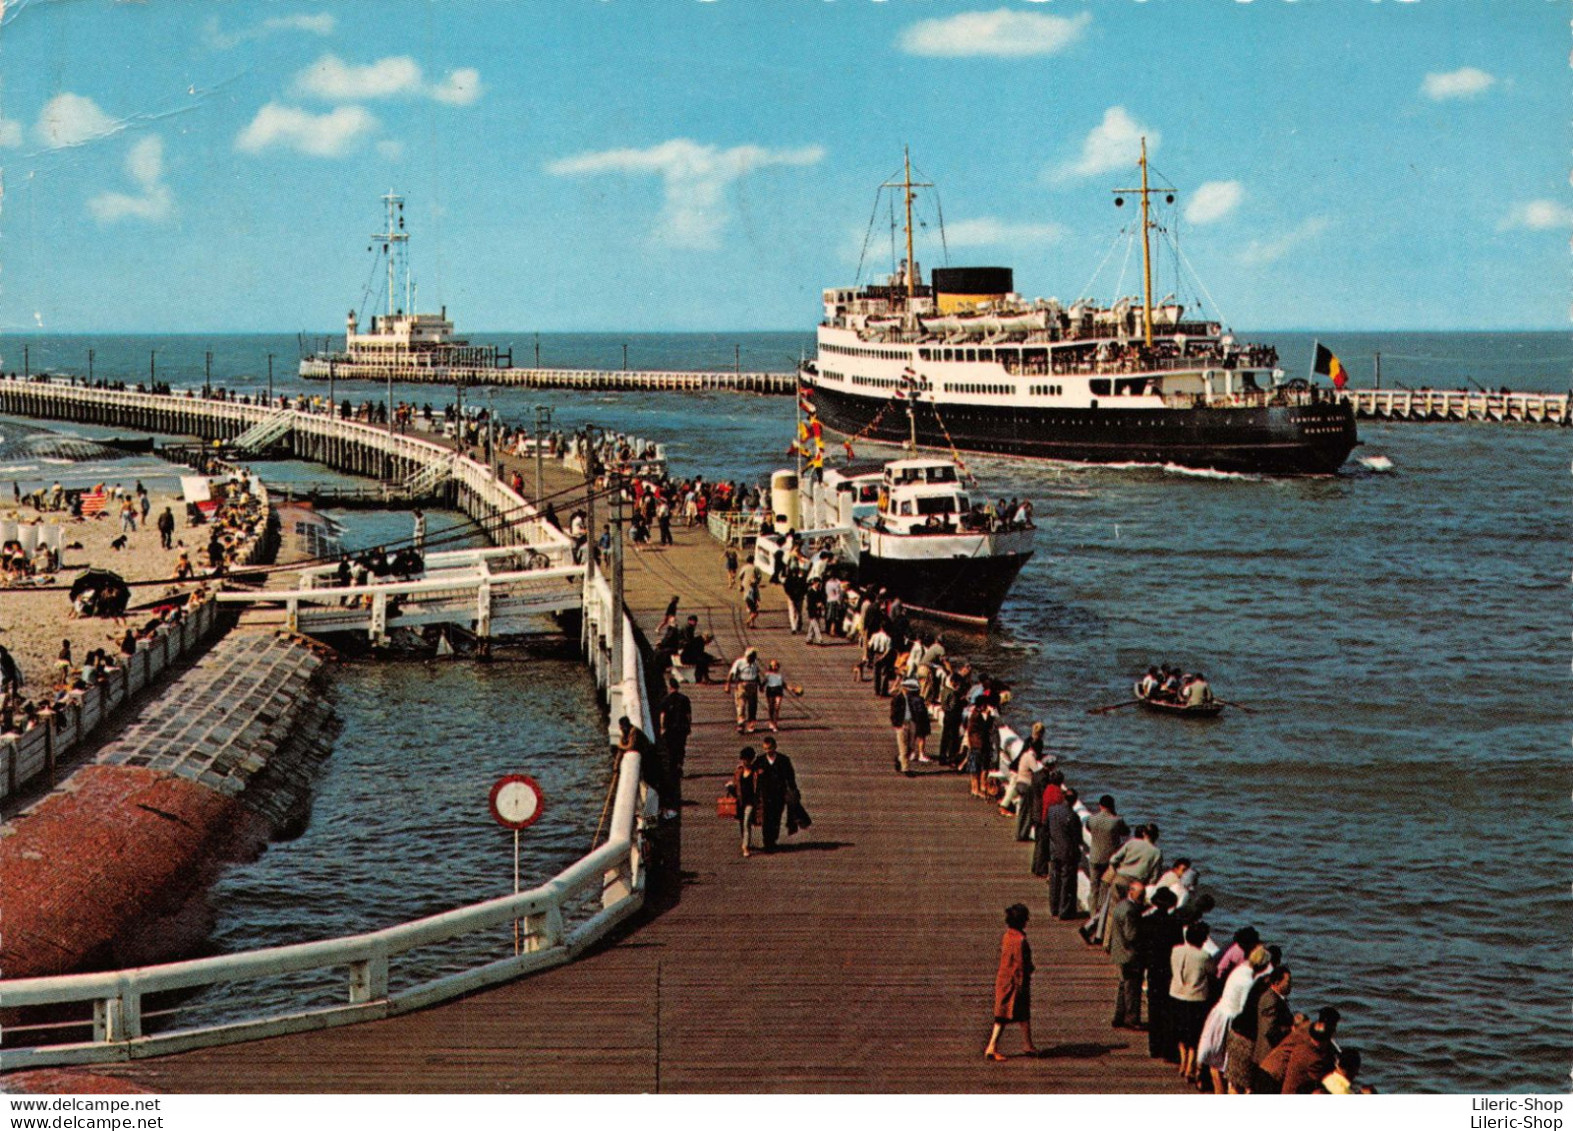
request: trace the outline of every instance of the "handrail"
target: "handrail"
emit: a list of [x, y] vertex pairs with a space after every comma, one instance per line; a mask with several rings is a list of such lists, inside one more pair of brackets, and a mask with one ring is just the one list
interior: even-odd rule
[[380, 581], [374, 585], [339, 587], [317, 587], [289, 590], [275, 589], [228, 591], [217, 594], [217, 601], [228, 603], [262, 604], [295, 601], [336, 605], [342, 598], [369, 596], [394, 597], [453, 592], [471, 594], [480, 585], [502, 588], [528, 583], [542, 589], [552, 581], [580, 580], [584, 566], [567, 566], [529, 571], [515, 571], [491, 574], [455, 570], [443, 572], [458, 575], [407, 581]]

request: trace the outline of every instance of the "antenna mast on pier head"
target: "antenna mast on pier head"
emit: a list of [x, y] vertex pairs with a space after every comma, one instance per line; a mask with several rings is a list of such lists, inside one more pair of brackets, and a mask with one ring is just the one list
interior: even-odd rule
[[[1150, 348], [1153, 343], [1152, 289], [1152, 277], [1149, 232], [1158, 226], [1150, 219], [1149, 198], [1152, 192], [1165, 191], [1165, 202], [1173, 204], [1174, 195], [1173, 191], [1149, 189], [1145, 137], [1142, 137], [1139, 164], [1141, 172], [1141, 187], [1112, 190], [1117, 194], [1138, 193], [1141, 198], [1141, 231], [1143, 255], [1144, 288], [1143, 292], [1144, 338], [1145, 344]], [[1115, 195], [1116, 207], [1123, 206], [1124, 201], [1122, 195]]]
[[387, 313], [390, 317], [395, 313], [399, 279], [402, 275], [405, 303], [404, 312], [412, 313], [412, 298], [407, 256], [408, 234], [404, 227], [404, 199], [391, 190], [382, 198], [386, 211], [386, 231], [372, 234], [372, 239], [382, 241], [382, 248], [387, 260]]

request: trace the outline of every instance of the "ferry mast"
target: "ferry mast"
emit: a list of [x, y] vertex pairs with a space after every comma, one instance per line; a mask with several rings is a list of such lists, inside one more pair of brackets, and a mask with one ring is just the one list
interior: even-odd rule
[[917, 271], [914, 256], [914, 235], [912, 209], [915, 198], [914, 189], [932, 187], [933, 183], [912, 181], [912, 175], [909, 149], [904, 146], [904, 176], [901, 182], [887, 181], [881, 187], [902, 190], [904, 203], [906, 254], [905, 278], [909, 311], [918, 286]]
[[[1149, 187], [1148, 170], [1145, 137], [1142, 137], [1139, 164], [1141, 172], [1141, 187], [1112, 190], [1117, 194], [1139, 194], [1141, 203], [1141, 233], [1143, 256], [1143, 294], [1144, 340], [1146, 346], [1150, 348], [1153, 344], [1152, 274], [1149, 232], [1157, 226], [1150, 218], [1149, 198], [1151, 193], [1161, 191]], [[1122, 206], [1124, 202], [1122, 195], [1115, 195], [1115, 206]], [[1172, 192], [1166, 192], [1166, 201], [1172, 203], [1174, 198]]]

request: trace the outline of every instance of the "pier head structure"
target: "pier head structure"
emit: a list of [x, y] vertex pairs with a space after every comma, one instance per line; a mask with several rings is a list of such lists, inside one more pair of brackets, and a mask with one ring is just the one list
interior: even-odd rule
[[[61, 1066], [118, 1075], [137, 1087], [173, 1092], [562, 1091], [1180, 1091], [1172, 1068], [1148, 1057], [1145, 1035], [1108, 1027], [1118, 979], [1106, 955], [1048, 914], [1046, 895], [992, 806], [968, 797], [961, 776], [938, 770], [911, 778], [891, 773], [884, 704], [850, 676], [851, 647], [802, 648], [775, 593], [753, 628], [708, 531], [695, 526], [587, 577], [582, 590], [586, 651], [608, 693], [612, 721], [625, 714], [654, 736], [646, 642], [674, 594], [727, 659], [753, 646], [804, 692], [787, 700], [778, 741], [791, 760], [813, 822], [771, 853], [740, 857], [736, 821], [716, 819], [715, 803], [743, 745], [764, 737], [735, 733], [732, 701], [719, 686], [685, 685], [694, 718], [681, 787], [662, 798], [643, 780], [660, 776], [634, 749], [619, 756], [607, 835], [582, 859], [535, 889], [364, 934], [128, 970], [0, 982], [5, 1005], [91, 1009], [92, 1031], [44, 1031], [0, 1052], [24, 1088], [28, 1069]], [[1036, 963], [1034, 1029], [1042, 1054], [994, 1064], [981, 1055], [988, 1034], [1004, 907], [1026, 902]], [[234, 990], [277, 974], [327, 971], [340, 985], [337, 1005], [243, 1008], [225, 1023], [182, 1028], [178, 1013], [149, 1022], [142, 1006], [151, 995], [223, 984]], [[145, 427], [196, 432], [181, 425], [246, 406], [157, 405], [138, 395], [59, 390], [41, 397], [21, 386], [0, 410], [128, 426], [133, 421], [88, 405], [98, 397], [137, 407]], [[461, 971], [413, 986], [400, 973], [400, 956], [475, 931], [498, 939], [496, 954]], [[522, 502], [479, 463], [455, 459], [466, 497], [518, 514]], [[214, 438], [232, 437], [270, 415], [263, 407], [208, 425]], [[565, 493], [585, 480], [577, 468], [549, 467], [547, 489]], [[306, 436], [348, 423], [299, 423]], [[509, 944], [508, 924], [522, 924], [519, 953]], [[390, 446], [431, 442], [389, 436]], [[321, 435], [329, 450], [346, 438]]]

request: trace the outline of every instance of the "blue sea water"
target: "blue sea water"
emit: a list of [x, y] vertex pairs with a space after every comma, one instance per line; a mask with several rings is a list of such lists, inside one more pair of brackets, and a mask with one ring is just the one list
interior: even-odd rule
[[[1567, 715], [1568, 431], [1546, 426], [1364, 423], [1357, 455], [1388, 455], [1394, 471], [1375, 475], [1352, 463], [1334, 477], [1291, 480], [1068, 466], [968, 457], [988, 493], [1032, 497], [1040, 517], [1039, 551], [1018, 582], [994, 636], [951, 639], [1015, 686], [1014, 721], [1041, 719], [1083, 793], [1113, 792], [1130, 819], [1159, 821], [1167, 854], [1192, 856], [1219, 900], [1218, 931], [1250, 923], [1284, 946], [1302, 1011], [1334, 1003], [1344, 1012], [1343, 1043], [1364, 1049], [1369, 1076], [1386, 1091], [1562, 1090], [1573, 1033], [1565, 996], [1570, 977]], [[375, 777], [468, 763], [476, 734], [490, 747], [511, 728], [548, 728], [516, 748], [593, 749], [588, 697], [454, 664], [433, 675], [368, 670], [347, 674], [346, 700], [365, 712], [418, 685], [424, 706], [399, 718], [432, 728], [423, 742], [381, 745], [373, 772], [346, 754], [344, 784], [323, 787], [313, 830], [277, 857], [276, 899], [292, 899], [292, 869], [304, 892], [359, 855], [355, 882], [443, 891], [444, 868], [471, 877], [492, 845], [462, 859], [432, 849], [443, 837], [412, 786], [375, 850], [316, 833], [356, 824], [354, 805], [376, 804]], [[758, 481], [784, 462], [793, 419], [792, 399], [730, 395], [474, 390], [507, 419], [525, 421], [538, 403], [551, 406], [561, 427], [590, 422], [662, 439], [678, 472]], [[1566, 333], [1279, 333], [1241, 336], [1275, 342], [1291, 375], [1309, 360], [1315, 338], [1332, 348], [1364, 386], [1381, 351], [1382, 385], [1566, 391], [1573, 350]], [[83, 373], [92, 347], [97, 377], [145, 381], [152, 349], [160, 381], [200, 386], [210, 348], [215, 384], [250, 391], [266, 387], [267, 353], [275, 353], [275, 389], [293, 390], [294, 336], [88, 338], [36, 337], [0, 341], [0, 369], [32, 368]], [[812, 343], [809, 334], [541, 335], [542, 364], [620, 368], [625, 341], [631, 367], [788, 369]], [[1124, 699], [1134, 673], [1164, 660], [1205, 670], [1222, 696], [1251, 707], [1210, 725], [1124, 713], [1089, 717], [1087, 708]], [[520, 365], [534, 362], [533, 334], [473, 336], [511, 346]], [[449, 389], [395, 386], [394, 398], [444, 404]], [[376, 853], [412, 856], [419, 868], [383, 874]], [[585, 779], [567, 805], [599, 806], [599, 784]], [[342, 395], [359, 401], [387, 395], [381, 386], [341, 384]], [[376, 737], [388, 721], [365, 718], [345, 729]], [[515, 705], [511, 724], [490, 719], [499, 699]], [[225, 945], [248, 945], [232, 927]]]

